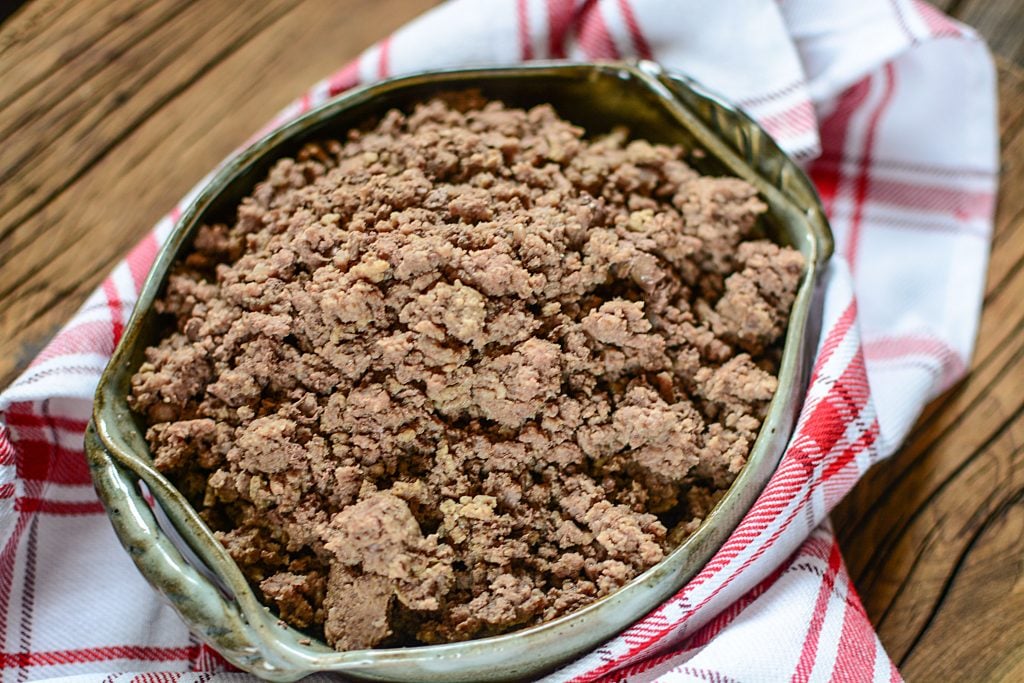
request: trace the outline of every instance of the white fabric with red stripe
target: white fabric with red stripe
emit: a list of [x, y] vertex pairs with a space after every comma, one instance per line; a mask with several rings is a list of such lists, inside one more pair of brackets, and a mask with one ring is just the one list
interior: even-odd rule
[[[589, 59], [642, 56], [689, 74], [742, 105], [808, 167], [830, 215], [837, 238], [837, 257], [829, 273], [822, 333], [811, 387], [795, 434], [778, 471], [750, 513], [710, 564], [677, 595], [617, 638], [548, 677], [553, 681], [900, 680], [861, 607], [826, 519], [828, 512], [874, 462], [893, 453], [926, 402], [962, 376], [974, 347], [991, 230], [997, 163], [995, 75], [986, 47], [971, 31], [916, 0], [739, 0], [728, 3], [659, 0], [453, 0], [404, 27], [316, 86], [270, 124], [288, 119], [357, 83], [425, 68], [552, 58]], [[227, 672], [220, 657], [191, 638], [178, 618], [156, 598], [118, 546], [89, 483], [80, 445], [93, 391], [152, 260], [188, 197], [117, 268], [17, 382], [0, 395], [0, 670], [4, 681], [58, 678], [87, 682], [235, 681], [248, 677]]]

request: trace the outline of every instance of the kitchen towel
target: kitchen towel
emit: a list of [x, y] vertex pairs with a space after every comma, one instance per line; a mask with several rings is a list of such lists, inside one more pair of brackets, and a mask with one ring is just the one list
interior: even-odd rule
[[[659, 608], [596, 650], [550, 674], [549, 681], [649, 681], [900, 680], [900, 675], [879, 642], [850, 581], [826, 515], [873, 463], [894, 453], [924, 406], [964, 374], [976, 336], [991, 231], [998, 156], [994, 67], [985, 45], [972, 31], [916, 0], [737, 0], [717, 4], [695, 0], [452, 0], [410, 23], [310, 90], [272, 122], [274, 126], [351, 87], [388, 76], [436, 67], [509, 63], [533, 59], [650, 59], [690, 75], [746, 109], [805, 166], [819, 190], [837, 238], [837, 254], [827, 274], [823, 322], [811, 384], [792, 440], [772, 481], [730, 538], [698, 576]], [[0, 396], [0, 671], [5, 682], [70, 677], [83, 681], [229, 681], [245, 679], [194, 637], [142, 579], [117, 542], [90, 482], [81, 447], [96, 382], [125, 324], [150, 264], [189, 198], [185, 198], [115, 270], [19, 379]]]

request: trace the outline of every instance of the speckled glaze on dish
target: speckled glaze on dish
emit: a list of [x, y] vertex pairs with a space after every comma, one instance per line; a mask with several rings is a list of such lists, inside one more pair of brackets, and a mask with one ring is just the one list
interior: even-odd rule
[[[816, 295], [819, 276], [833, 248], [830, 233], [812, 184], [766, 133], [742, 113], [684, 77], [663, 71], [657, 64], [644, 63], [536, 64], [515, 67], [437, 71], [393, 79], [345, 93], [266, 136], [221, 168], [186, 211], [157, 258], [123, 336], [100, 382], [85, 444], [93, 480], [121, 542], [149, 582], [172, 604], [195, 633], [237, 666], [269, 680], [290, 681], [315, 672], [335, 672], [366, 679], [396, 681], [461, 681], [522, 679], [546, 671], [618, 633], [672, 595], [712, 557], [756, 499], [778, 464], [803, 397], [820, 303]], [[125, 402], [131, 377], [142, 361], [144, 349], [157, 340], [161, 331], [153, 305], [176, 258], [187, 249], [197, 226], [235, 206], [276, 159], [293, 154], [305, 141], [344, 133], [394, 107], [404, 108], [438, 91], [479, 87], [484, 95], [517, 107], [549, 102], [566, 118], [594, 135], [625, 124], [637, 138], [702, 147], [708, 155], [697, 167], [702, 172], [740, 176], [755, 186], [768, 205], [768, 236], [802, 251], [807, 264], [789, 323], [776, 393], [745, 468], [699, 529], [661, 562], [614, 593], [575, 612], [546, 623], [496, 637], [443, 645], [337, 652], [287, 626], [259, 602], [236, 564], [181, 494], [153, 466], [142, 423]], [[154, 495], [161, 520], [142, 498], [140, 482]]]

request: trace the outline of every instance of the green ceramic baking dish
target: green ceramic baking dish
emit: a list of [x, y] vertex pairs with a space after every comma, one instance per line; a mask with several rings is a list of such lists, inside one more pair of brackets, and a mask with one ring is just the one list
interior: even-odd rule
[[[814, 343], [820, 276], [833, 247], [830, 232], [812, 185], [791, 159], [750, 118], [682, 76], [665, 71], [651, 62], [576, 64], [537, 63], [514, 67], [437, 71], [393, 79], [350, 91], [270, 133], [222, 167], [187, 209], [158, 256], [123, 335], [100, 382], [85, 444], [94, 482], [120, 540], [148, 581], [170, 602], [197, 635], [239, 667], [272, 681], [290, 681], [315, 672], [336, 672], [367, 679], [397, 681], [507, 680], [534, 676], [592, 648], [629, 626], [678, 590], [712, 557], [753, 503], [778, 464], [802, 401]], [[580, 610], [547, 623], [500, 636], [444, 645], [338, 652], [281, 623], [256, 597], [237, 566], [183, 497], [153, 466], [142, 423], [126, 402], [130, 378], [161, 331], [154, 306], [174, 260], [188, 248], [195, 229], [208, 218], [233, 207], [278, 158], [293, 154], [304, 141], [343, 134], [394, 107], [407, 108], [439, 91], [472, 88], [515, 107], [551, 102], [562, 116], [596, 135], [623, 124], [638, 138], [702, 148], [706, 153], [697, 170], [741, 177], [755, 185], [768, 205], [767, 235], [802, 252], [807, 263], [790, 319], [780, 368], [779, 387], [744, 470], [701, 527], [663, 561], [616, 592]], [[163, 523], [145, 501], [140, 485], [151, 491]]]

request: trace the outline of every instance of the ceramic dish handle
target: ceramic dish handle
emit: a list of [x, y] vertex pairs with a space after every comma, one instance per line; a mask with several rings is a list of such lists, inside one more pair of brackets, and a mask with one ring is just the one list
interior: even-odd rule
[[701, 124], [707, 126], [715, 138], [730, 148], [776, 189], [794, 199], [804, 208], [804, 215], [813, 234], [815, 247], [814, 258], [819, 268], [823, 268], [830, 257], [834, 248], [832, 235], [815, 187], [804, 171], [779, 147], [778, 143], [747, 114], [716, 93], [690, 78], [677, 72], [667, 71], [650, 62], [641, 62], [638, 68], [657, 79], [688, 109], [698, 114]]
[[144, 577], [193, 625], [203, 625], [196, 633], [237, 665], [251, 668], [254, 660], [264, 659], [252, 646], [252, 640], [245, 636], [251, 627], [242, 616], [236, 604], [230, 600], [207, 578], [185, 560], [170, 538], [160, 528], [150, 507], [144, 499], [138, 487], [138, 477], [113, 461], [96, 434], [94, 425], [90, 422], [85, 437], [86, 452], [96, 490], [107, 511], [118, 538]]

